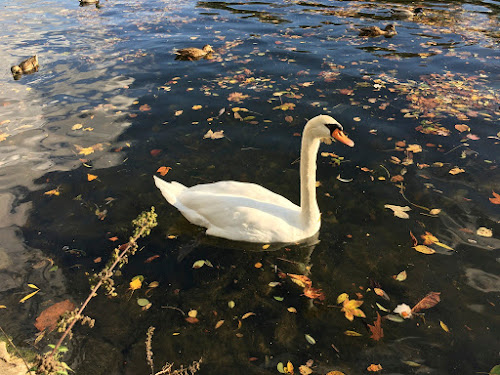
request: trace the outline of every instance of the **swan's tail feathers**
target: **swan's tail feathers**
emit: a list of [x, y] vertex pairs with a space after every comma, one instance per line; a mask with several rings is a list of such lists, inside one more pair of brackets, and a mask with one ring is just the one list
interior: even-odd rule
[[177, 197], [182, 191], [186, 189], [185, 186], [175, 181], [171, 182], [167, 182], [155, 176], [153, 176], [155, 183], [157, 187], [161, 192], [164, 197], [170, 204], [175, 206], [177, 202]]

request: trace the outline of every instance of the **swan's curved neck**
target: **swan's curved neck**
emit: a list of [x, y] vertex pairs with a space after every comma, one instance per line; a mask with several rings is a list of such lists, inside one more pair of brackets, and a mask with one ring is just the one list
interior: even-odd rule
[[317, 155], [320, 144], [320, 140], [309, 135], [306, 129], [303, 135], [301, 149], [300, 172], [300, 179], [301, 189], [300, 193], [301, 197], [301, 215], [302, 219], [305, 224], [311, 223], [311, 224], [320, 219], [320, 213], [316, 197], [316, 165]]

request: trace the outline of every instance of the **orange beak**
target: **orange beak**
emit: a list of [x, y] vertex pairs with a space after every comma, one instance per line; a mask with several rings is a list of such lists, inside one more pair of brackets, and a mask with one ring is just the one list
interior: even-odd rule
[[354, 142], [344, 134], [344, 132], [339, 129], [335, 129], [332, 133], [332, 137], [338, 141], [339, 141], [350, 147], [352, 147], [354, 146]]

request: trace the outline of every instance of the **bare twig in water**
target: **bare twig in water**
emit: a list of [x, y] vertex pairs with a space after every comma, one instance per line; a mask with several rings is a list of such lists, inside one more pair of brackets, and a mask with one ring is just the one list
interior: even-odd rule
[[401, 185], [397, 185], [400, 187], [400, 192], [403, 198], [410, 204], [421, 209], [428, 211], [430, 211], [430, 209], [426, 207], [415, 204], [412, 202], [405, 196], [404, 191], [404, 186], [401, 182]]
[[58, 341], [51, 352], [39, 357], [38, 369], [36, 373], [50, 373], [54, 367], [53, 362], [57, 362], [55, 357], [66, 337], [71, 334], [71, 331], [76, 322], [85, 318], [82, 314], [84, 310], [92, 298], [96, 296], [99, 288], [104, 285], [108, 295], [117, 296], [112, 278], [115, 268], [120, 268], [128, 262], [128, 257], [135, 254], [138, 250], [137, 240], [150, 234], [151, 229], [157, 225], [156, 216], [153, 206], [150, 211], [141, 213], [132, 223], [135, 228], [133, 233], [128, 242], [114, 249], [112, 256], [102, 271], [98, 274], [94, 274], [91, 281], [96, 281], [96, 283], [92, 288], [90, 293], [79, 309], [73, 316], [70, 323], [67, 326], [63, 334]]
[[186, 316], [185, 312], [179, 308], [171, 306], [161, 306], [161, 308], [170, 309], [178, 311], [184, 315], [182, 316]]

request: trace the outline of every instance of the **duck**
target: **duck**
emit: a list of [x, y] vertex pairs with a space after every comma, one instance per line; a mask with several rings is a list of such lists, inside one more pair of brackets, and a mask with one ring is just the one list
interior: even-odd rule
[[178, 50], [175, 52], [177, 56], [176, 59], [191, 60], [198, 60], [205, 57], [209, 56], [210, 54], [214, 52], [212, 46], [207, 44], [208, 45], [204, 45], [202, 49], [191, 47]]
[[82, 6], [94, 4], [98, 4], [99, 2], [99, 0], [79, 0], [80, 5]]
[[413, 17], [424, 13], [424, 9], [420, 7], [417, 7], [412, 10], [400, 8], [391, 8], [390, 11], [392, 16], [404, 18], [413, 18]]
[[361, 28], [360, 31], [359, 36], [367, 37], [371, 37], [384, 36], [389, 37], [393, 36], [397, 34], [395, 27], [393, 24], [389, 24], [383, 29], [378, 28], [380, 27], [374, 26]]
[[155, 184], [167, 202], [177, 208], [186, 219], [193, 224], [206, 228], [206, 235], [224, 238], [229, 240], [254, 243], [299, 243], [312, 237], [319, 232], [321, 224], [321, 216], [316, 197], [316, 159], [321, 142], [329, 144], [336, 140], [350, 147], [354, 147], [354, 142], [345, 134], [342, 125], [329, 115], [319, 115], [307, 121], [302, 134], [300, 160], [300, 206], [258, 184], [234, 181], [229, 180], [203, 184], [187, 187], [176, 181], [168, 182], [156, 176], [153, 176]]
[[39, 67], [38, 57], [39, 56], [35, 55], [23, 61], [18, 65], [15, 65], [11, 67], [11, 71], [14, 76], [15, 77], [19, 77], [23, 74], [29, 74], [38, 71]]

